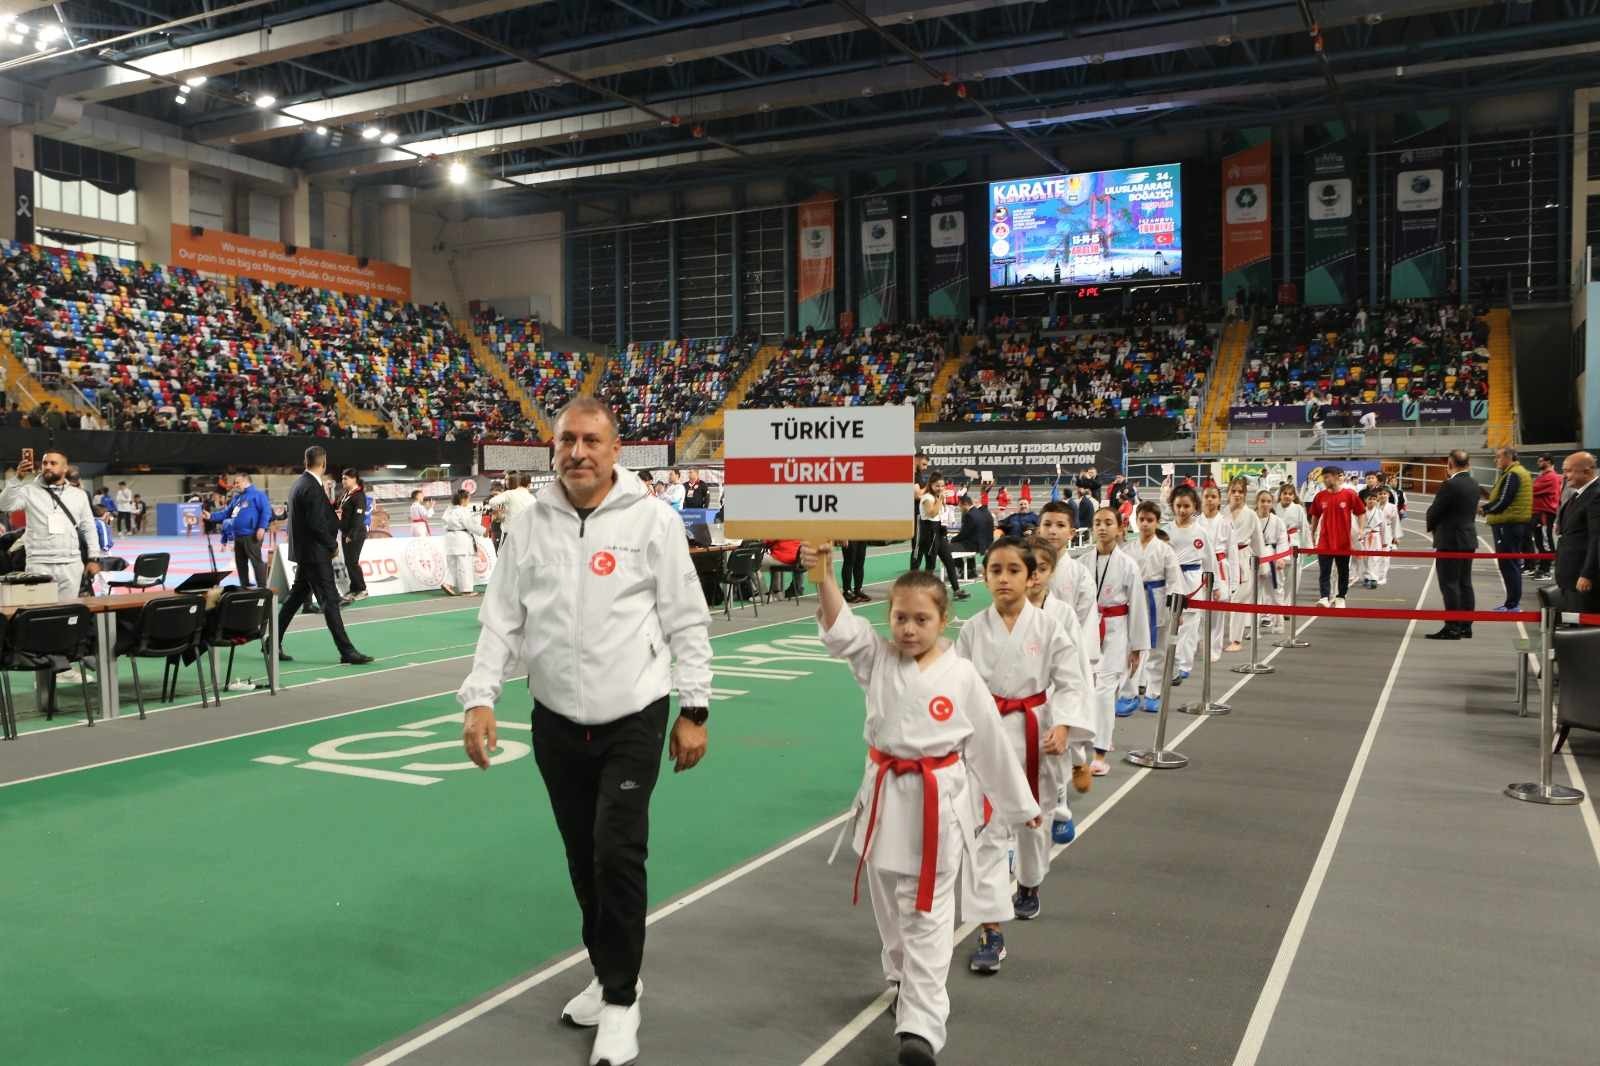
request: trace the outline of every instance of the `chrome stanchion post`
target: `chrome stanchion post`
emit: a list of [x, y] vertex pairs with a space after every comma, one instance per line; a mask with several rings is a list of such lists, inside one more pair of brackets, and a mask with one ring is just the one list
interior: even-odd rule
[[[1275, 672], [1275, 667], [1259, 662], [1259, 638], [1263, 616], [1258, 612], [1253, 615], [1251, 630], [1250, 662], [1232, 668], [1233, 672], [1248, 675], [1270, 674]], [[1253, 607], [1259, 608], [1261, 587], [1260, 558], [1252, 556], [1252, 591], [1251, 602]]]
[[1540, 672], [1541, 694], [1540, 725], [1540, 778], [1538, 782], [1511, 784], [1505, 790], [1505, 794], [1517, 800], [1548, 805], [1574, 805], [1583, 801], [1584, 793], [1578, 789], [1553, 783], [1554, 709], [1554, 659], [1553, 636], [1558, 610], [1555, 606], [1544, 606], [1541, 610], [1540, 637]]
[[[1197, 716], [1218, 716], [1227, 714], [1232, 710], [1229, 705], [1212, 700], [1212, 673], [1211, 644], [1216, 611], [1205, 610], [1198, 652], [1202, 657], [1202, 687], [1200, 700], [1177, 708], [1182, 713]], [[1215, 574], [1206, 572], [1202, 577], [1202, 589], [1206, 591], [1208, 601], [1213, 597], [1215, 586]]]
[[1168, 597], [1172, 622], [1168, 628], [1164, 644], [1163, 661], [1164, 678], [1170, 679], [1163, 686], [1154, 744], [1151, 749], [1131, 751], [1124, 756], [1128, 763], [1149, 769], [1163, 769], [1182, 768], [1188, 765], [1190, 759], [1178, 752], [1165, 749], [1168, 716], [1172, 700], [1173, 686], [1169, 683], [1175, 666], [1176, 648], [1176, 634], [1183, 607], [1183, 595], [1173, 594]]
[[[1274, 643], [1275, 648], [1302, 648], [1309, 647], [1310, 643], [1299, 638], [1300, 620], [1297, 616], [1288, 615], [1289, 627], [1285, 638]], [[1298, 596], [1299, 576], [1301, 568], [1299, 562], [1299, 549], [1295, 547], [1290, 557], [1291, 562], [1290, 575], [1290, 606], [1298, 606]]]

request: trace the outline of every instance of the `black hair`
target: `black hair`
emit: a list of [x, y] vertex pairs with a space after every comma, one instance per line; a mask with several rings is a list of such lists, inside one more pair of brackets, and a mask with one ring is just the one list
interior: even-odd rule
[[891, 586], [889, 597], [891, 608], [897, 594], [904, 592], [919, 592], [928, 594], [933, 600], [939, 610], [941, 618], [948, 619], [950, 611], [950, 597], [949, 590], [934, 572], [919, 570], [908, 570], [900, 575]]
[[1135, 507], [1135, 515], [1149, 513], [1154, 515], [1158, 521], [1162, 518], [1161, 506], [1153, 501], [1142, 501]]
[[1007, 550], [1016, 552], [1021, 557], [1030, 578], [1037, 572], [1037, 562], [1030, 543], [1018, 537], [1006, 536], [997, 539], [993, 542], [984, 557], [984, 566], [986, 570], [991, 560], [997, 551]]
[[1174, 488], [1171, 494], [1169, 503], [1175, 503], [1178, 498], [1185, 497], [1189, 499], [1197, 512], [1200, 508], [1200, 501], [1199, 494], [1192, 485], [1184, 484]]

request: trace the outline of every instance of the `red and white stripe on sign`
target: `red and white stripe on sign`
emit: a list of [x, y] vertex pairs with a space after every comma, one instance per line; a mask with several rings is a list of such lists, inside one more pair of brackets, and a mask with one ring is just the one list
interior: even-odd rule
[[890, 483], [908, 486], [914, 477], [911, 455], [875, 456], [781, 457], [728, 459], [725, 463], [725, 484], [750, 485], [816, 485], [881, 484]]

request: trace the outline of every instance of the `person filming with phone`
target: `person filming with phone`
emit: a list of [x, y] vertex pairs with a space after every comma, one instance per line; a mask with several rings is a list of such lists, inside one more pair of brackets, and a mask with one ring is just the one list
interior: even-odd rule
[[68, 458], [59, 451], [45, 451], [36, 468], [32, 449], [24, 449], [14, 479], [7, 480], [0, 495], [0, 512], [25, 511], [26, 529], [23, 538], [27, 569], [53, 578], [60, 601], [78, 598], [85, 576], [93, 576], [100, 568], [91, 558], [91, 547], [99, 543], [89, 500], [83, 490], [72, 486], [67, 482]]

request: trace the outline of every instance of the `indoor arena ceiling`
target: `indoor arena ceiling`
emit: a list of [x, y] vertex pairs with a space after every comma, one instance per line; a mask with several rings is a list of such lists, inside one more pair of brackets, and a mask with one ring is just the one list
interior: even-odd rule
[[302, 2], [203, 0], [0, 0], [0, 72], [42, 96], [99, 105], [172, 125], [191, 141], [303, 171], [317, 181], [445, 186], [453, 163], [465, 164], [467, 181], [553, 193], [639, 189], [735, 173], [782, 173], [800, 161], [809, 169], [995, 150], [1032, 152], [1048, 170], [1075, 139], [1136, 136], [1154, 129], [1237, 126], [1366, 113], [1593, 82], [1600, 48], [1600, 0], [1324, 0], [741, 0], [419, 0]]

